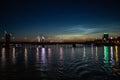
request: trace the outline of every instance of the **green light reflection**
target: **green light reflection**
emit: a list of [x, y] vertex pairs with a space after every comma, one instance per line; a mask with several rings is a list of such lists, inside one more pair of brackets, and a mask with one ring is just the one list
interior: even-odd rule
[[104, 46], [104, 58], [107, 62], [109, 59], [109, 49], [108, 51], [109, 47], [108, 46]]
[[109, 47], [108, 46], [104, 46], [104, 62], [106, 67], [110, 66], [109, 65], [109, 58], [110, 60], [109, 51]]

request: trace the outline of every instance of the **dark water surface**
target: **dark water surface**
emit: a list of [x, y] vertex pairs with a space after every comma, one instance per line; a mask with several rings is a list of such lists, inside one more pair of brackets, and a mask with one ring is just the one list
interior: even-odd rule
[[43, 48], [35, 46], [14, 47], [10, 47], [10, 49], [2, 48], [1, 46], [0, 51], [0, 80], [15, 80], [19, 79], [42, 80], [120, 80], [120, 47], [118, 46], [103, 46], [99, 47], [91, 45], [89, 46], [83, 46], [75, 48], [69, 47], [51, 46]]

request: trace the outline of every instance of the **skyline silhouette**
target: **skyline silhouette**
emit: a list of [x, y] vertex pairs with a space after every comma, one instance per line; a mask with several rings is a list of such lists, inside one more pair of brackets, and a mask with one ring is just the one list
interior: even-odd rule
[[0, 9], [1, 11], [0, 16], [1, 14], [0, 23], [0, 33], [3, 34], [4, 30], [5, 30], [12, 33], [16, 38], [20, 38], [27, 37], [32, 38], [43, 35], [55, 39], [61, 38], [62, 39], [82, 39], [91, 38], [89, 39], [95, 38], [99, 38], [101, 37], [103, 33], [107, 32], [112, 36], [119, 36], [120, 32], [119, 33], [120, 27], [120, 6], [118, 0], [38, 0], [16, 0], [18, 1], [11, 0], [13, 1], [8, 0], [2, 1], [4, 0], [0, 1]]

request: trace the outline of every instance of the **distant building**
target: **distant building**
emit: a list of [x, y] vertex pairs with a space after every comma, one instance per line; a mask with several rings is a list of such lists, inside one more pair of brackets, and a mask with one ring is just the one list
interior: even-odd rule
[[11, 34], [10, 34], [6, 32], [4, 35], [5, 43], [5, 47], [7, 48], [11, 47], [9, 45], [11, 41]]
[[39, 35], [37, 38], [37, 42], [40, 42], [40, 38], [41, 39]]
[[104, 33], [103, 37], [103, 41], [108, 41], [109, 39], [109, 34], [108, 33]]
[[116, 38], [118, 39], [116, 40], [119, 40], [120, 42], [120, 36]]
[[5, 35], [5, 42], [8, 43], [11, 41], [11, 34], [7, 33]]
[[43, 35], [41, 38], [42, 43], [43, 42], [45, 41], [45, 37]]

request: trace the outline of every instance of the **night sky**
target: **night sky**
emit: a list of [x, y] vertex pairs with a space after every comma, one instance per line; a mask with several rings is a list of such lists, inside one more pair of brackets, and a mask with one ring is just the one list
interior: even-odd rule
[[102, 37], [103, 33], [107, 32], [108, 33], [112, 36], [119, 36], [120, 32], [120, 5], [119, 0], [15, 0], [0, 0], [0, 34], [3, 34], [4, 31], [7, 30], [6, 31], [11, 33], [16, 37], [26, 37], [24, 36], [31, 37], [35, 37], [39, 35], [44, 35], [50, 37], [59, 37], [64, 39], [65, 38], [91, 38]]

